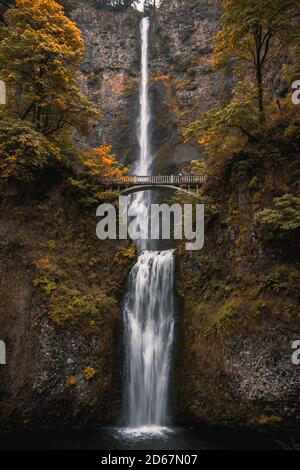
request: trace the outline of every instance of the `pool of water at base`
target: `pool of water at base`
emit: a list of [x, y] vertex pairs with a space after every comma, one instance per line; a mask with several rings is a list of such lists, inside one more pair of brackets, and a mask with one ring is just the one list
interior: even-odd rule
[[177, 427], [167, 428], [148, 427], [135, 429], [108, 427], [85, 431], [38, 433], [29, 432], [0, 436], [0, 450], [108, 450], [112, 451], [123, 450], [274, 450], [278, 449], [275, 438], [256, 433], [242, 432], [234, 432], [226, 430], [203, 430]]

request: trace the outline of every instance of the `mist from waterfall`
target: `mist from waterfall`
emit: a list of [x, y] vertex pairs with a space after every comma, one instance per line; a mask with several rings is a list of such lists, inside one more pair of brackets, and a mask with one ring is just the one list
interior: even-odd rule
[[[174, 274], [175, 270], [175, 260], [173, 250], [165, 251], [149, 251], [148, 241], [141, 241], [137, 246], [139, 253], [139, 257], [129, 276], [128, 289], [124, 304], [125, 354], [125, 386], [124, 395], [125, 423], [129, 432], [148, 433], [152, 434], [160, 431], [168, 424], [168, 401], [172, 348], [174, 336], [175, 288]], [[149, 99], [149, 40], [150, 22], [149, 18], [143, 18], [141, 25], [141, 75], [140, 98], [140, 112], [138, 130], [140, 153], [135, 169], [137, 175], [142, 176], [151, 174], [152, 166], [152, 158], [150, 146], [149, 130], [151, 119], [151, 113]], [[151, 192], [139, 192], [130, 203], [130, 209], [136, 213], [141, 227], [148, 223], [148, 218], [142, 207], [148, 207], [151, 201]]]

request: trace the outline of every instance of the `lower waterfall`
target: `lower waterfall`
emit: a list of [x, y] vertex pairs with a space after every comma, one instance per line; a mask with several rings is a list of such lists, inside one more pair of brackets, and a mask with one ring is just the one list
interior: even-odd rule
[[159, 252], [149, 251], [141, 253], [137, 262], [130, 274], [128, 291], [125, 301], [125, 337], [126, 359], [126, 390], [125, 394], [126, 410], [126, 425], [131, 428], [163, 427], [167, 424], [168, 406], [168, 388], [170, 373], [171, 356], [174, 334], [174, 314], [175, 308], [174, 283], [175, 260], [173, 250]]

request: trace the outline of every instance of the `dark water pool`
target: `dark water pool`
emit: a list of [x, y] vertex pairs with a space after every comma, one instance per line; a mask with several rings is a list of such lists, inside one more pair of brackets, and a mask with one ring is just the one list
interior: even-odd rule
[[162, 429], [148, 429], [132, 431], [116, 428], [100, 428], [95, 430], [82, 432], [46, 433], [26, 433], [12, 434], [0, 437], [0, 450], [7, 450], [128, 450], [275, 450], [279, 447], [274, 438], [252, 433], [209, 430], [198, 430], [190, 428], [175, 427]]

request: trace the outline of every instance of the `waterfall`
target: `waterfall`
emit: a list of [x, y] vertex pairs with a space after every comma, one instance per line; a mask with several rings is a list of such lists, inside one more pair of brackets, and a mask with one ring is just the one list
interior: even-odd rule
[[[173, 340], [174, 336], [175, 288], [174, 274], [175, 270], [175, 262], [173, 250], [165, 251], [149, 251], [147, 242], [138, 245], [139, 257], [129, 276], [128, 289], [124, 304], [125, 342], [125, 383], [124, 400], [126, 419], [126, 426], [131, 430], [138, 430], [142, 432], [151, 433], [159, 431], [167, 424], [168, 408], [168, 390]], [[136, 165], [136, 175], [151, 175], [152, 159], [150, 147], [149, 128], [151, 117], [149, 99], [149, 62], [148, 58], [149, 40], [149, 18], [143, 18], [141, 25], [141, 74], [140, 101], [139, 132], [140, 157]], [[140, 192], [130, 203], [130, 208], [134, 209], [139, 219], [140, 225], [148, 224], [148, 220], [141, 210], [141, 204], [147, 206], [151, 201], [151, 196], [149, 192]]]
[[170, 362], [174, 331], [174, 257], [172, 251], [158, 252], [152, 252], [148, 251], [141, 254], [130, 275], [129, 284], [129, 289], [125, 305], [125, 318], [128, 342], [127, 348], [128, 380], [128, 426], [135, 428], [151, 426], [163, 426], [167, 424], [167, 402]]
[[149, 79], [148, 51], [149, 49], [149, 18], [145, 17], [141, 23], [141, 41], [142, 45], [141, 56], [141, 73], [140, 104], [140, 108], [139, 131], [138, 135], [140, 147], [140, 158], [136, 167], [137, 174], [141, 176], [148, 175], [151, 170], [151, 166], [152, 160], [150, 152], [149, 135], [150, 114], [149, 95], [148, 87]]

